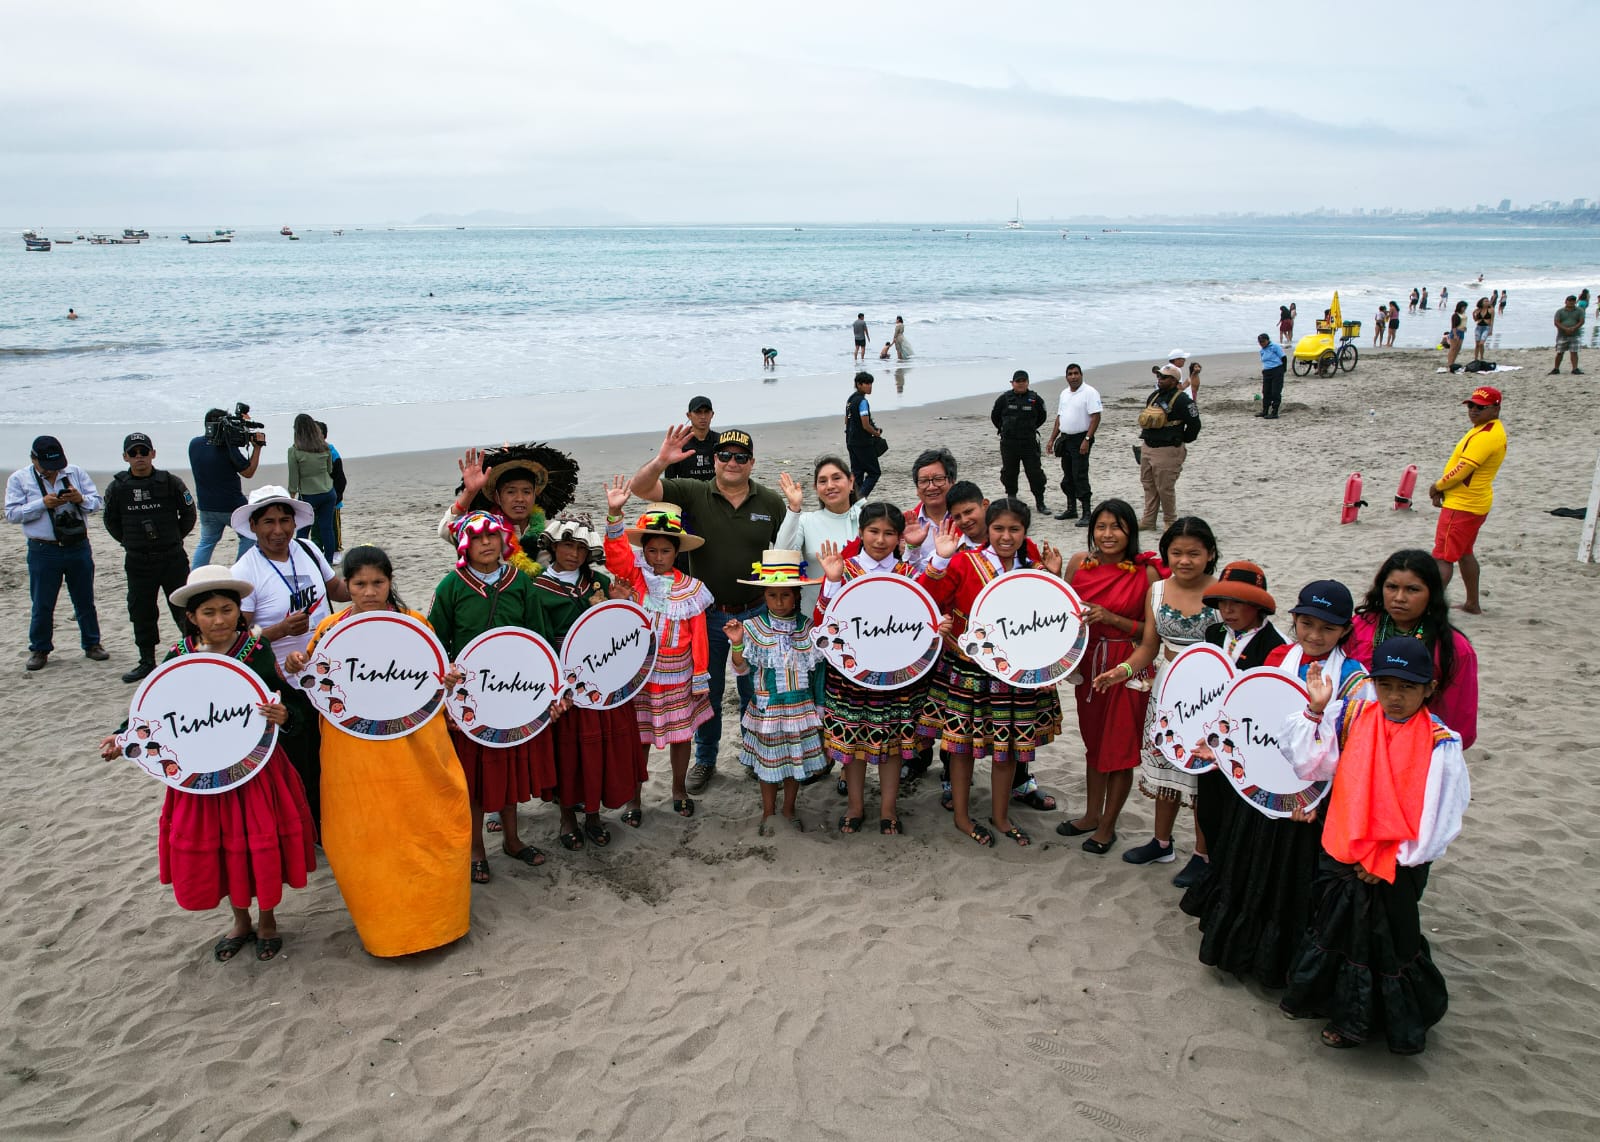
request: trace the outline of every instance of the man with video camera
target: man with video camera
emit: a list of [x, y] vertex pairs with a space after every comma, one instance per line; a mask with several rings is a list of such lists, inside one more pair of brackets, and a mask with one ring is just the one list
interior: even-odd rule
[[[200, 535], [190, 566], [196, 568], [210, 564], [216, 545], [229, 528], [232, 511], [247, 503], [241, 480], [253, 477], [258, 467], [262, 448], [266, 442], [261, 423], [249, 419], [250, 407], [240, 402], [232, 415], [219, 408], [210, 409], [205, 416], [205, 435], [190, 440], [189, 457], [200, 521]], [[255, 545], [253, 540], [240, 534], [235, 562]], [[243, 451], [247, 446], [250, 450], [247, 458]]]
[[7, 481], [4, 504], [6, 520], [21, 525], [26, 537], [31, 605], [27, 671], [43, 669], [53, 648], [53, 615], [61, 586], [64, 580], [75, 609], [84, 656], [102, 662], [110, 657], [101, 645], [93, 591], [94, 563], [88, 537], [87, 514], [100, 509], [103, 500], [85, 471], [69, 463], [57, 438], [42, 435], [33, 441], [30, 466], [13, 473]]

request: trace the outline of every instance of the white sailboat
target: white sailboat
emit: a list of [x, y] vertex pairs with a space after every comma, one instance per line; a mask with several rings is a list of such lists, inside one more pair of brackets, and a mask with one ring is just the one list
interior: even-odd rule
[[1003, 228], [1007, 230], [1020, 231], [1025, 228], [1020, 216], [1020, 197], [1016, 203], [1016, 207], [1013, 218], [1008, 221], [1004, 224]]

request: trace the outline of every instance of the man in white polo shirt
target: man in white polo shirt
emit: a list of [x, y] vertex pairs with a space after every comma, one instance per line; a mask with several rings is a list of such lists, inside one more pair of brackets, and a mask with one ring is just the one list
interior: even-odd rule
[[[1089, 476], [1089, 462], [1093, 441], [1101, 421], [1102, 403], [1100, 395], [1095, 388], [1084, 383], [1082, 369], [1077, 363], [1067, 365], [1065, 374], [1066, 386], [1061, 392], [1057, 415], [1048, 445], [1048, 450], [1060, 458], [1062, 473], [1061, 487], [1067, 498], [1066, 508], [1054, 517], [1064, 521], [1078, 515], [1077, 526], [1088, 528], [1092, 509]], [[1081, 503], [1081, 515], [1076, 507]]]

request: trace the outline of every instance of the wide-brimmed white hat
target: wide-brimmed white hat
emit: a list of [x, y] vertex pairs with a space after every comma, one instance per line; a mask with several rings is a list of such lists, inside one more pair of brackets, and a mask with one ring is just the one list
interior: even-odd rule
[[246, 580], [237, 579], [232, 576], [229, 568], [219, 565], [206, 565], [195, 569], [190, 573], [184, 586], [173, 591], [168, 598], [173, 606], [184, 607], [190, 598], [205, 592], [223, 590], [237, 593], [241, 600], [253, 593], [253, 584]]
[[255, 535], [250, 521], [252, 516], [262, 509], [273, 504], [281, 504], [289, 508], [293, 513], [296, 529], [309, 526], [313, 523], [315, 513], [311, 505], [290, 495], [282, 486], [267, 485], [253, 490], [250, 494], [246, 504], [236, 509], [230, 517], [230, 524], [237, 533], [244, 537], [254, 539]]
[[1169, 352], [1167, 359], [1169, 361], [1177, 359], [1182, 359], [1187, 360], [1190, 355], [1189, 351], [1182, 349], [1176, 349]]

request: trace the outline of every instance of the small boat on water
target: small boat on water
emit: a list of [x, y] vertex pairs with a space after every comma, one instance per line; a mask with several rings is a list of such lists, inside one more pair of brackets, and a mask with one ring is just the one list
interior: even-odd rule
[[232, 239], [231, 233], [225, 233], [220, 230], [210, 235], [203, 234], [196, 236], [186, 234], [182, 235], [182, 240], [189, 244], [208, 244], [231, 243]]
[[30, 232], [24, 235], [25, 246], [27, 251], [48, 252], [52, 249], [52, 241], [48, 238], [41, 238]]
[[147, 230], [125, 228], [122, 233], [122, 237], [126, 239], [140, 240], [147, 239], [151, 236]]
[[1020, 215], [1020, 200], [1018, 198], [1013, 218], [1009, 220], [1004, 224], [1003, 229], [1007, 230], [1018, 231], [1024, 230], [1025, 228]]
[[109, 240], [110, 244], [120, 244], [125, 245], [136, 244], [140, 244], [141, 239], [135, 238], [124, 237], [122, 238], [113, 238]]
[[280, 236], [293, 237], [293, 231], [289, 226], [285, 225], [280, 229]]

